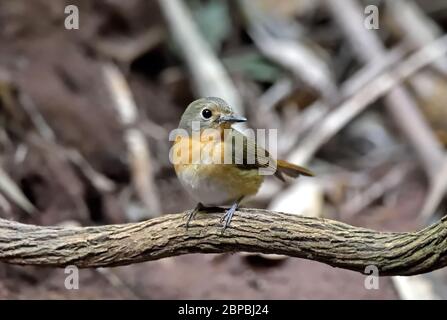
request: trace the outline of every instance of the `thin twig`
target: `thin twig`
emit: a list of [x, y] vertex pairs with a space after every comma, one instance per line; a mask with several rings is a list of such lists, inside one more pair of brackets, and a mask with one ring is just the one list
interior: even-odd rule
[[[443, 158], [443, 150], [441, 145], [423, 117], [417, 105], [404, 87], [398, 86], [389, 91], [385, 99], [385, 104], [389, 113], [395, 121], [396, 125], [401, 129], [418, 155], [422, 163], [424, 168], [431, 179], [434, 178]], [[386, 54], [386, 50], [376, 33], [364, 27], [364, 20], [363, 11], [360, 5], [354, 0], [342, 0], [336, 1], [326, 0], [325, 2], [331, 13], [348, 39], [354, 51], [360, 60], [365, 63], [373, 59], [379, 59]], [[443, 55], [435, 57], [438, 59]]]
[[446, 195], [447, 193], [447, 154], [445, 159], [433, 182], [431, 186], [427, 197], [424, 203], [423, 208], [420, 215], [420, 219], [424, 222], [424, 224], [428, 223], [429, 219], [433, 216], [437, 208]]
[[108, 39], [100, 39], [94, 44], [97, 50], [103, 54], [120, 62], [125, 64], [129, 64], [137, 58], [158, 45], [165, 39], [165, 31], [160, 27], [153, 27], [132, 38], [127, 37]]
[[402, 182], [411, 169], [414, 169], [412, 164], [399, 164], [392, 168], [387, 174], [377, 181], [373, 183], [363, 192], [354, 197], [347, 202], [340, 210], [344, 217], [351, 217], [358, 213], [369, 206], [370, 204], [384, 196], [388, 192], [393, 189], [399, 186]]
[[[319, 148], [355, 117], [363, 111], [372, 103], [380, 97], [388, 92], [405, 79], [411, 76], [419, 70], [447, 53], [447, 36], [445, 36], [414, 53], [398, 65], [394, 70], [388, 71], [376, 78], [364, 87], [334, 110], [321, 122], [320, 126], [314, 128], [304, 139], [296, 151], [289, 155], [288, 160], [295, 163], [304, 164], [309, 161]], [[436, 159], [428, 159], [426, 163], [436, 161], [435, 167], [428, 166], [427, 169], [431, 172], [430, 176], [433, 177], [438, 167]]]
[[222, 64], [216, 56], [197, 28], [189, 11], [184, 2], [179, 0], [160, 0], [158, 1], [175, 40], [179, 47], [187, 65], [192, 75], [194, 84], [196, 88], [198, 96], [216, 96], [222, 98], [228, 102], [237, 113], [243, 115], [244, 111], [242, 100], [237, 90]]
[[[302, 41], [298, 39], [289, 39], [286, 37], [279, 37], [278, 35], [285, 33], [278, 29], [277, 35], [271, 33], [276, 27], [276, 23], [271, 23], [272, 19], [265, 14], [257, 5], [256, 1], [239, 0], [239, 3], [248, 22], [248, 31], [254, 42], [264, 55], [289, 71], [298, 79], [304, 82], [312, 88], [318, 90], [328, 105], [337, 99], [338, 92], [333, 75], [326, 61], [318, 56], [313, 50]], [[295, 32], [293, 23], [289, 28]], [[284, 27], [285, 23], [280, 24]]]
[[158, 191], [154, 179], [152, 158], [148, 148], [146, 139], [141, 131], [135, 127], [138, 116], [138, 111], [133, 98], [129, 87], [124, 77], [116, 65], [106, 63], [103, 67], [103, 74], [111, 95], [120, 120], [125, 130], [125, 141], [127, 145], [131, 167], [133, 184], [140, 199], [147, 209], [148, 216], [140, 218], [148, 218], [152, 215], [160, 212], [160, 205], [158, 195]]
[[[371, 61], [361, 69], [355, 73], [340, 86], [340, 97], [343, 101], [349, 98], [379, 75], [404, 58], [406, 51], [400, 46], [396, 46], [380, 59]], [[282, 151], [287, 150], [289, 154], [293, 152], [291, 146], [295, 146], [297, 142], [305, 136], [311, 129], [320, 124], [320, 123], [328, 113], [330, 109], [322, 100], [318, 100], [301, 113], [296, 125], [292, 127], [294, 132], [287, 133], [286, 136], [290, 137], [288, 141], [279, 145], [279, 150]]]
[[[443, 33], [441, 28], [425, 14], [425, 12], [419, 7], [417, 3], [412, 0], [395, 0], [391, 1], [387, 1], [386, 3], [388, 11], [401, 30], [404, 32], [405, 41], [409, 42], [414, 49], [418, 49], [442, 36]], [[434, 67], [443, 74], [447, 76], [447, 57], [433, 63], [433, 67]]]
[[8, 197], [12, 201], [28, 214], [33, 214], [37, 210], [34, 206], [23, 193], [21, 190], [5, 171], [0, 166], [0, 191]]
[[40, 136], [42, 137], [43, 141], [41, 141], [37, 136], [31, 136], [31, 140], [38, 144], [44, 143], [56, 151], [55, 152], [67, 161], [70, 161], [74, 164], [79, 167], [81, 171], [97, 190], [108, 192], [114, 190], [115, 184], [109, 179], [102, 174], [95, 170], [81, 154], [79, 151], [73, 148], [66, 148], [60, 145], [57, 140], [56, 135], [53, 130], [37, 107], [32, 99], [25, 93], [21, 92], [19, 95], [19, 101], [24, 110], [28, 115], [30, 119]]

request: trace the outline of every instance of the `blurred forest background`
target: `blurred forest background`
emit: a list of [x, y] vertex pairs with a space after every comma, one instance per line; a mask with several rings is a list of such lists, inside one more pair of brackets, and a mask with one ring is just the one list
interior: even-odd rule
[[[185, 107], [196, 97], [213, 95], [225, 98], [237, 111], [247, 116], [251, 128], [278, 128], [278, 152], [281, 157], [312, 168], [318, 177], [282, 183], [269, 178], [260, 192], [248, 205], [293, 213], [335, 219], [359, 226], [389, 231], [417, 230], [441, 217], [447, 185], [447, 54], [447, 38], [443, 38], [447, 25], [447, 2], [443, 0], [406, 1], [312, 0], [184, 0], [71, 0], [0, 0], [0, 217], [40, 225], [96, 225], [137, 221], [192, 208], [195, 204], [182, 189], [169, 162], [169, 131], [175, 128]], [[339, 298], [368, 299], [447, 298], [447, 273], [442, 270], [427, 275], [408, 278], [393, 277], [381, 278], [379, 290], [365, 290], [364, 276], [311, 261], [269, 255], [229, 254], [225, 255], [189, 255], [112, 269], [80, 270], [80, 290], [64, 289], [65, 270], [15, 266], [0, 264], [0, 298], [130, 298], [237, 298], [270, 299]], [[66, 5], [79, 7], [79, 30], [65, 30]], [[378, 29], [367, 29], [373, 11], [369, 5], [378, 6]]]

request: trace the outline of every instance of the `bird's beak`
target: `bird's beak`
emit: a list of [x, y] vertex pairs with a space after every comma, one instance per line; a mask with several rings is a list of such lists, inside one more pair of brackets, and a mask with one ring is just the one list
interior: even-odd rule
[[231, 123], [246, 122], [247, 120], [246, 118], [241, 116], [235, 115], [222, 115], [218, 118], [218, 122], [220, 123], [224, 123], [226, 122]]

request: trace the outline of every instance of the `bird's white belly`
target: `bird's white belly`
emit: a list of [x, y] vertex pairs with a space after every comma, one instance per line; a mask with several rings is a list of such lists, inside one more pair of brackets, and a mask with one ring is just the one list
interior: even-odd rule
[[217, 206], [229, 204], [236, 199], [231, 199], [231, 197], [222, 185], [218, 183], [213, 179], [211, 179], [205, 175], [201, 175], [197, 174], [196, 168], [189, 168], [177, 173], [179, 179], [182, 185], [195, 200], [207, 206]]

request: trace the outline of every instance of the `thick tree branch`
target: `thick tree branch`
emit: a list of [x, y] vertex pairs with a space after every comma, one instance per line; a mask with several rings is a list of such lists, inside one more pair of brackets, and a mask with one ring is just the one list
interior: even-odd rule
[[213, 213], [199, 214], [196, 220], [192, 222], [189, 229], [185, 229], [184, 214], [171, 214], [139, 223], [90, 227], [45, 227], [23, 224], [11, 221], [0, 219], [0, 261], [13, 264], [61, 267], [68, 265], [75, 265], [82, 268], [125, 265], [191, 253], [219, 253], [243, 251], [280, 254], [318, 261], [337, 267], [362, 272], [368, 264], [377, 266], [381, 275], [409, 275], [427, 272], [444, 267], [447, 263], [447, 219], [443, 219], [437, 223], [418, 232], [398, 233], [378, 232], [326, 219], [310, 218], [255, 209], [241, 209], [235, 215], [230, 227], [222, 234], [219, 219], [221, 215]]

